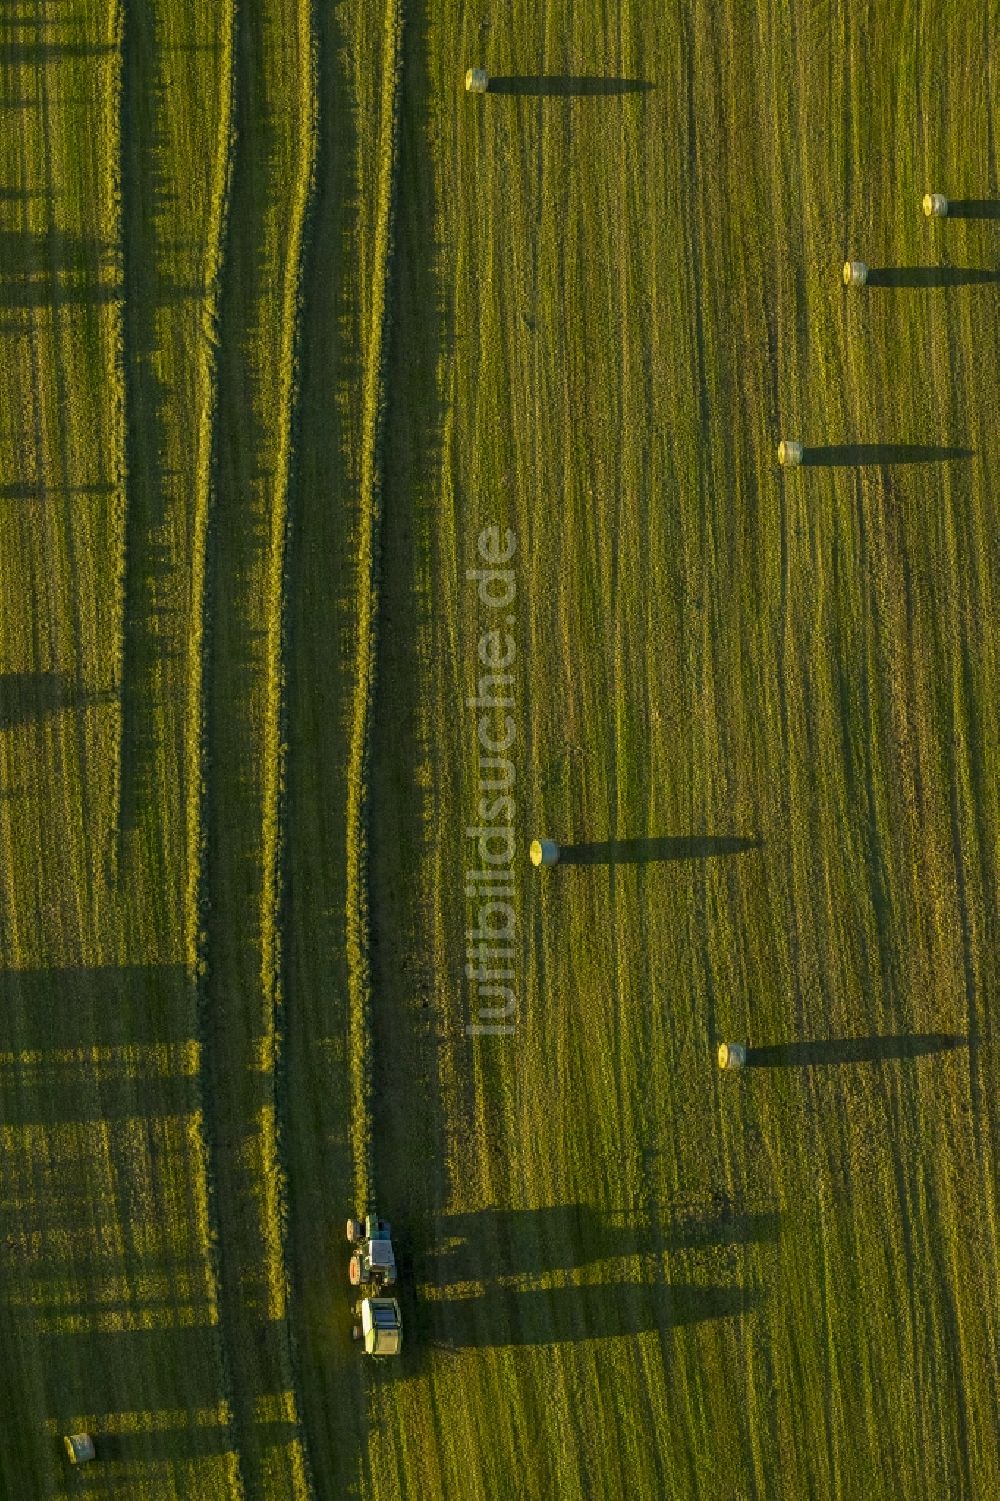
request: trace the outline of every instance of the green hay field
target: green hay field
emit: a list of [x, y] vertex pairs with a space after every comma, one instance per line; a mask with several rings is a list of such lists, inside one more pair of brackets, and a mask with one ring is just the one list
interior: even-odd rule
[[[572, 1501], [576, 1498], [990, 1500], [998, 1489], [998, 902], [1000, 191], [995, 136], [998, 7], [887, 0], [856, 12], [825, 4], [461, 5], [448, 0], [0, 0], [0, 1402], [0, 1497], [140, 1501]], [[403, 1271], [404, 1355], [380, 1367], [352, 1347], [342, 1223], [370, 1197], [393, 1222]], [[514, 925], [502, 988], [484, 1000], [466, 970], [484, 902], [476, 835], [493, 824]], [[60, 1436], [92, 1431], [99, 1461], [73, 1473]], [[555, 869], [531, 869], [527, 842], [544, 833], [565, 846]], [[744, 1075], [716, 1069], [720, 1040], [751, 1045]], [[801, 470], [777, 468], [779, 437], [807, 445]], [[873, 268], [866, 290], [841, 287], [845, 256]], [[919, 212], [929, 187], [956, 201], [943, 222]], [[463, 91], [470, 64], [494, 75], [485, 98]], [[489, 604], [473, 573], [502, 568]]]

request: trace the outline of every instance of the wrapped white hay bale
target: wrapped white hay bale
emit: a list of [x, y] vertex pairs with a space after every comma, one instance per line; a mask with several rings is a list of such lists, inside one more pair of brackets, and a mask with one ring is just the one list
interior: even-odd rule
[[747, 1049], [743, 1044], [733, 1043], [721, 1043], [718, 1048], [717, 1056], [719, 1068], [726, 1071], [741, 1069], [746, 1065]]
[[85, 1432], [64, 1436], [64, 1444], [70, 1463], [76, 1465], [85, 1463], [95, 1459], [95, 1447], [91, 1436]]

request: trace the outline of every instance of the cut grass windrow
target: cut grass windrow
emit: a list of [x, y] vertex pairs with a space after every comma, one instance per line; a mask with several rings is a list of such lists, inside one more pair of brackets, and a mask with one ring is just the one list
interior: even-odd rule
[[[317, 41], [313, 0], [301, 0], [297, 8], [300, 53], [307, 65], [299, 69], [297, 110], [302, 141], [290, 219], [281, 301], [280, 391], [277, 416], [278, 448], [272, 506], [267, 600], [266, 685], [263, 762], [261, 934], [261, 988], [269, 1024], [273, 1133], [273, 1152], [263, 1168], [274, 1200], [267, 1219], [276, 1237], [268, 1275], [281, 1283], [271, 1291], [272, 1304], [286, 1312], [291, 1291], [286, 1248], [289, 1223], [287, 1177], [282, 1138], [284, 1119], [284, 1020], [282, 968], [282, 918], [285, 812], [285, 726], [286, 566], [289, 525], [289, 493], [294, 456], [299, 388], [299, 352], [302, 305], [302, 283], [310, 212], [315, 192], [318, 145]], [[299, 1363], [292, 1323], [285, 1319], [289, 1390], [293, 1395], [298, 1442], [293, 1473], [295, 1496], [309, 1499], [314, 1494], [308, 1451], [299, 1413]]]
[[[119, 544], [116, 565], [116, 598], [120, 617], [115, 633], [111, 675], [112, 690], [123, 696], [125, 656], [128, 480], [124, 313], [122, 302], [113, 305], [114, 326], [112, 336], [114, 348], [113, 375], [109, 385], [113, 439], [113, 535]], [[101, 135], [109, 144], [106, 160], [107, 182], [106, 195], [113, 208], [119, 245], [123, 236], [123, 208], [122, 131], [125, 0], [116, 0], [111, 13], [109, 28], [115, 59], [112, 87], [104, 104], [106, 115], [101, 127]], [[121, 796], [124, 723], [120, 711], [116, 720], [117, 743], [113, 762], [116, 781], [114, 792], [115, 806], [120, 805]], [[111, 847], [117, 856], [117, 843]]]
[[[241, 1436], [246, 1492], [255, 1499], [311, 1496], [288, 1311], [289, 1280], [285, 1252], [287, 1209], [279, 1114], [282, 1025], [281, 869], [284, 784], [284, 589], [297, 389], [297, 352], [302, 262], [316, 154], [316, 71], [311, 0], [247, 0], [239, 7], [234, 48], [234, 144], [228, 212], [230, 229], [220, 306], [219, 400], [212, 464], [212, 497], [205, 562], [206, 626], [203, 715], [205, 750], [203, 818], [205, 832], [202, 972], [207, 1034], [206, 1047], [216, 1145], [222, 1276], [220, 1310], [234, 1375], [234, 1411]], [[256, 1417], [260, 1392], [282, 1393], [281, 1435], [270, 1435]]]
[[372, 1057], [370, 1030], [371, 992], [370, 931], [368, 879], [368, 827], [371, 726], [375, 692], [382, 501], [382, 451], [387, 399], [386, 386], [390, 339], [390, 300], [404, 16], [402, 0], [387, 0], [385, 19], [385, 59], [380, 127], [373, 293], [363, 397], [357, 600], [357, 636], [356, 669], [347, 775], [346, 920], [349, 1007], [349, 1049], [352, 1089], [350, 1136], [355, 1176], [355, 1201], [359, 1206], [368, 1203], [373, 1192], [369, 1085]]
[[191, 621], [186, 726], [186, 865], [185, 946], [188, 968], [198, 979], [204, 975], [205, 930], [203, 925], [205, 824], [204, 816], [205, 778], [205, 726], [204, 717], [207, 551], [211, 501], [215, 422], [218, 400], [218, 365], [220, 282], [225, 253], [234, 150], [233, 108], [236, 11], [235, 0], [225, 5], [220, 64], [222, 83], [206, 267], [206, 295], [203, 306], [203, 341], [199, 377], [191, 580], [192, 617]]
[[[191, 611], [186, 716], [185, 798], [187, 883], [184, 928], [186, 965], [196, 987], [200, 1052], [203, 1058], [207, 1030], [204, 956], [206, 937], [203, 915], [205, 896], [205, 729], [204, 692], [207, 613], [206, 564], [210, 519], [215, 423], [218, 400], [218, 335], [221, 276], [225, 258], [234, 146], [233, 111], [234, 104], [236, 3], [228, 0], [220, 20], [220, 98], [208, 233], [198, 381], [199, 409], [197, 415], [191, 563]], [[218, 1305], [221, 1272], [213, 1158], [218, 1150], [211, 1127], [211, 1113], [199, 1112], [199, 1150], [205, 1161], [206, 1225], [215, 1301]], [[232, 1379], [224, 1333], [218, 1343], [227, 1411], [232, 1414]], [[234, 1496], [241, 1501], [245, 1492], [237, 1437], [228, 1479]], [[205, 1078], [198, 1077], [198, 1094], [204, 1100]]]

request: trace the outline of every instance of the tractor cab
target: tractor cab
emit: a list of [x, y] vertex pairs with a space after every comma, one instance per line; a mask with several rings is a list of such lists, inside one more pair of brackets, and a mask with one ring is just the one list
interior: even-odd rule
[[353, 1333], [356, 1340], [363, 1340], [363, 1349], [366, 1354], [376, 1357], [399, 1356], [402, 1344], [402, 1325], [400, 1308], [396, 1299], [383, 1297], [366, 1297], [357, 1305], [357, 1312], [360, 1322], [355, 1324]]
[[354, 1249], [349, 1262], [350, 1285], [357, 1287], [372, 1287], [376, 1290], [394, 1285], [396, 1281], [396, 1264], [391, 1239], [391, 1226], [374, 1215], [368, 1215], [363, 1222], [353, 1219], [347, 1221], [347, 1239]]

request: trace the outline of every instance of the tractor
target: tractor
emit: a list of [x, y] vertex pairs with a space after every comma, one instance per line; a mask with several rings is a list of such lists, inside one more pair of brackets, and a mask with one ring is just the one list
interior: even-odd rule
[[347, 1223], [347, 1237], [354, 1250], [349, 1263], [349, 1276], [352, 1287], [372, 1287], [376, 1290], [394, 1285], [396, 1281], [396, 1264], [391, 1239], [391, 1226], [374, 1215], [368, 1215], [363, 1222], [350, 1218]]
[[395, 1298], [383, 1295], [385, 1290], [395, 1285], [397, 1276], [395, 1257], [391, 1240], [391, 1226], [371, 1213], [363, 1222], [352, 1218], [347, 1221], [347, 1239], [352, 1248], [349, 1266], [349, 1277], [352, 1287], [363, 1289], [364, 1296], [356, 1303], [353, 1333], [355, 1340], [362, 1340], [365, 1353], [378, 1357], [399, 1355], [402, 1344], [402, 1319], [399, 1305]]

